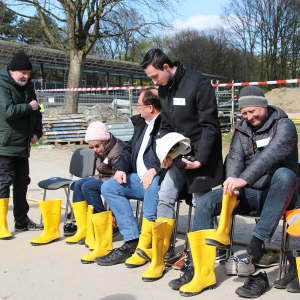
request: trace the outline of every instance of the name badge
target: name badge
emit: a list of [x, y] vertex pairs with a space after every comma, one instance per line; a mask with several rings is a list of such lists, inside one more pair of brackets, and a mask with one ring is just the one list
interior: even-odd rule
[[108, 164], [108, 158], [105, 158], [103, 162], [103, 163]]
[[173, 105], [177, 105], [184, 106], [186, 105], [185, 98], [173, 98]]
[[256, 141], [257, 147], [258, 148], [264, 147], [268, 145], [270, 141], [270, 138], [265, 138], [267, 139], [264, 139]]

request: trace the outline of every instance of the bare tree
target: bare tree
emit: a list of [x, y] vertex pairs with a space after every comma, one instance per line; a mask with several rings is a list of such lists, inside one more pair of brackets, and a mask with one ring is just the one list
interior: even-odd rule
[[[6, 1], [9, 8], [20, 16], [32, 19], [38, 19], [48, 38], [55, 48], [62, 50], [68, 54], [70, 58], [69, 74], [68, 81], [68, 88], [80, 87], [82, 82], [83, 73], [86, 57], [93, 47], [97, 39], [120, 36], [129, 32], [138, 31], [142, 30], [146, 26], [167, 26], [166, 16], [173, 13], [173, 3], [167, 0], [15, 0], [13, 1]], [[78, 111], [78, 98], [77, 93], [69, 92], [66, 96], [66, 101], [64, 104], [63, 111], [73, 113]], [[126, 18], [126, 13], [129, 15], [134, 12], [139, 18], [139, 22], [135, 23], [127, 27], [119, 26], [119, 18]], [[68, 39], [63, 41], [56, 38], [56, 32], [51, 31], [46, 22], [46, 16], [52, 17], [56, 22], [61, 35]], [[23, 14], [19, 8], [21, 6], [31, 6], [36, 10], [38, 17]], [[109, 31], [113, 26], [115, 30]]]

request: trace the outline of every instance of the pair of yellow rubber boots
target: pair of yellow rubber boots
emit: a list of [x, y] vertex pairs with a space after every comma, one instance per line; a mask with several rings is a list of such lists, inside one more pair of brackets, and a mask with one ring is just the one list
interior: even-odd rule
[[216, 256], [216, 248], [230, 249], [230, 238], [229, 234], [231, 222], [231, 216], [236, 203], [236, 196], [234, 193], [231, 197], [227, 191], [227, 195], [223, 195], [222, 206], [219, 223], [217, 230], [211, 229], [188, 233], [188, 237], [192, 254], [194, 266], [194, 277], [190, 282], [180, 287], [179, 292], [182, 296], [194, 296], [206, 289], [211, 289], [215, 287], [216, 279], [214, 271], [214, 267]]
[[[147, 220], [146, 218], [143, 218], [142, 228], [140, 237], [136, 252], [132, 256], [126, 260], [125, 265], [130, 268], [138, 267], [143, 265], [149, 261], [151, 262], [149, 268], [143, 273], [142, 278], [145, 281], [152, 281], [157, 280], [161, 278], [163, 274], [165, 269], [164, 260], [166, 254], [169, 248], [170, 240], [175, 223], [175, 219], [170, 219], [158, 218], [156, 222]], [[149, 248], [152, 240], [152, 249]]]
[[12, 239], [12, 235], [8, 230], [8, 226], [6, 217], [7, 217], [8, 208], [9, 198], [4, 198], [0, 199], [0, 239], [5, 240]]
[[67, 238], [66, 241], [67, 244], [77, 244], [81, 240], [85, 238], [85, 246], [89, 248], [92, 252], [81, 257], [81, 262], [85, 264], [94, 263], [94, 259], [97, 257], [103, 256], [109, 253], [112, 249], [112, 239], [113, 235], [112, 228], [112, 212], [110, 211], [94, 214], [93, 213], [95, 208], [91, 205], [87, 205], [86, 201], [72, 203], [73, 210], [75, 218], [77, 225], [77, 230], [74, 236]]
[[44, 229], [42, 233], [39, 237], [32, 239], [31, 239], [30, 243], [34, 246], [36, 246], [45, 245], [55, 241], [58, 241], [60, 237], [60, 233], [59, 228], [61, 216], [61, 200], [46, 200], [48, 201], [39, 202], [39, 204], [42, 215], [44, 225]]

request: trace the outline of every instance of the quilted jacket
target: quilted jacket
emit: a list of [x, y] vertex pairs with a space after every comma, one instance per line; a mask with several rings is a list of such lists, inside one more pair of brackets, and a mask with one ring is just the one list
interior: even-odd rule
[[[274, 112], [262, 127], [253, 133], [248, 122], [244, 120], [237, 124], [231, 143], [231, 150], [226, 158], [226, 177], [242, 178], [247, 182], [249, 187], [256, 189], [262, 189], [270, 185], [272, 177], [275, 172], [278, 168], [284, 167], [289, 169], [297, 175], [299, 181], [298, 166], [298, 149], [297, 145], [298, 141], [297, 132], [294, 123], [288, 117], [284, 111], [277, 107], [273, 106], [268, 106], [268, 110], [273, 108]], [[269, 143], [263, 147], [257, 147], [257, 141], [265, 139], [270, 139]]]

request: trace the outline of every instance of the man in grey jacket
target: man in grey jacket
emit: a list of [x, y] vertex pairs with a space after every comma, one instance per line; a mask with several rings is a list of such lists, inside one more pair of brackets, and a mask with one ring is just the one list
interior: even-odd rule
[[[294, 123], [290, 120], [284, 111], [277, 107], [269, 105], [262, 90], [254, 86], [248, 86], [241, 89], [239, 100], [239, 107], [243, 116], [243, 120], [237, 124], [231, 142], [230, 151], [225, 161], [226, 177], [223, 187], [212, 191], [197, 199], [193, 227], [193, 231], [212, 229], [214, 225], [214, 217], [221, 213], [223, 195], [228, 189], [229, 194], [236, 193], [238, 201], [233, 214], [243, 213], [253, 210], [261, 211], [260, 220], [253, 230], [253, 235], [247, 250], [248, 254], [252, 255], [258, 260], [261, 256], [261, 247], [263, 242], [270, 242], [281, 217], [285, 210], [293, 208], [299, 192], [299, 187], [297, 133]], [[193, 262], [182, 278], [171, 281], [169, 286], [178, 288], [193, 278]]]

